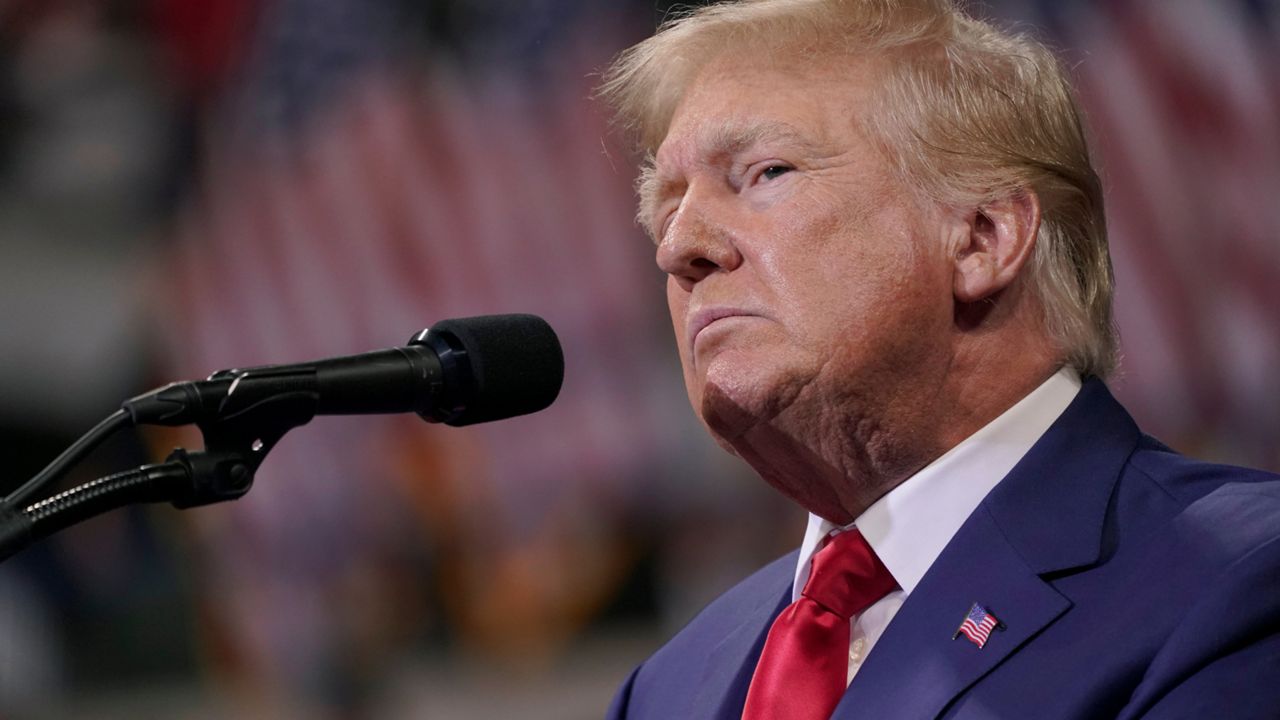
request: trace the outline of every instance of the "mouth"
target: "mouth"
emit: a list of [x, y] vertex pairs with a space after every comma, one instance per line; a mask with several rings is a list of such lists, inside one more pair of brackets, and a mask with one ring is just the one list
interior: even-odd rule
[[736, 308], [720, 307], [711, 307], [697, 311], [691, 317], [688, 327], [688, 346], [692, 352], [699, 336], [704, 330], [721, 321], [734, 318], [757, 317], [755, 313]]

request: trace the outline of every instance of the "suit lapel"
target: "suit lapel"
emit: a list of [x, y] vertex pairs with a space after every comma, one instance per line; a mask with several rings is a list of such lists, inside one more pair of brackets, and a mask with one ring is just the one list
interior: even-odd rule
[[[1072, 603], [1040, 576], [1097, 562], [1103, 550], [1103, 527], [1110, 498], [1122, 467], [1138, 442], [1139, 430], [1099, 380], [1090, 380], [1058, 421], [971, 515], [895, 616], [837, 708], [833, 718], [897, 717], [936, 718], [963, 692], [1071, 608]], [[974, 602], [982, 604], [1007, 627], [993, 632], [982, 649], [963, 638], [951, 639]]]
[[791, 585], [787, 584], [776, 593], [761, 598], [761, 602], [744, 615], [745, 620], [711, 650], [690, 717], [720, 720], [740, 720], [751, 678], [761, 653], [766, 635], [773, 621], [791, 601]]
[[[875, 646], [832, 718], [905, 717], [930, 719], [940, 714], [949, 702], [1069, 608], [1071, 603], [1041, 580], [1011, 548], [987, 513], [979, 509], [913, 592]], [[952, 639], [974, 602], [981, 603], [1005, 625], [1005, 629], [996, 629], [981, 649], [963, 637]]]

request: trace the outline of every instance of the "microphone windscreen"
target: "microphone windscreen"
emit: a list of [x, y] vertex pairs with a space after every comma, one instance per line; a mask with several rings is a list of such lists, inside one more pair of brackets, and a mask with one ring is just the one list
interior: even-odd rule
[[443, 320], [430, 327], [430, 332], [452, 335], [466, 352], [475, 383], [475, 394], [462, 414], [446, 422], [453, 427], [491, 421], [539, 411], [549, 406], [557, 397], [563, 381], [564, 363], [562, 350], [556, 334], [544, 319], [529, 314], [507, 314]]

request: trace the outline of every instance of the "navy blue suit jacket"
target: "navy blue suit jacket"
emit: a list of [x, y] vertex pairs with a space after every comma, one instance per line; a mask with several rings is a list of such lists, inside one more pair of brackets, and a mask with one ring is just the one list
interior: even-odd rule
[[[975, 510], [905, 602], [867, 658], [832, 717], [845, 719], [1000, 718], [1280, 718], [1280, 477], [1185, 459], [1142, 433], [1101, 382], [1090, 380], [1060, 419]], [[628, 678], [609, 710], [611, 720], [738, 719], [770, 623], [789, 601], [796, 558], [794, 553], [767, 566], [714, 602]], [[1005, 625], [981, 648], [953, 634], [975, 601], [989, 608]]]

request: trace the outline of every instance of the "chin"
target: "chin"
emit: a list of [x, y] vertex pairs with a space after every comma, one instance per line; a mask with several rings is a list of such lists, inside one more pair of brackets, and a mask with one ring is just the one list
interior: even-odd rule
[[735, 453], [731, 448], [744, 433], [774, 419], [794, 395], [785, 388], [797, 386], [775, 367], [765, 367], [757, 357], [755, 362], [733, 363], [722, 357], [709, 367], [702, 382], [696, 408], [701, 419], [720, 444]]
[[736, 437], [754, 424], [756, 415], [744, 406], [733, 391], [714, 383], [707, 383], [702, 386], [699, 393], [694, 397], [694, 408], [699, 418], [719, 444], [726, 446]]

